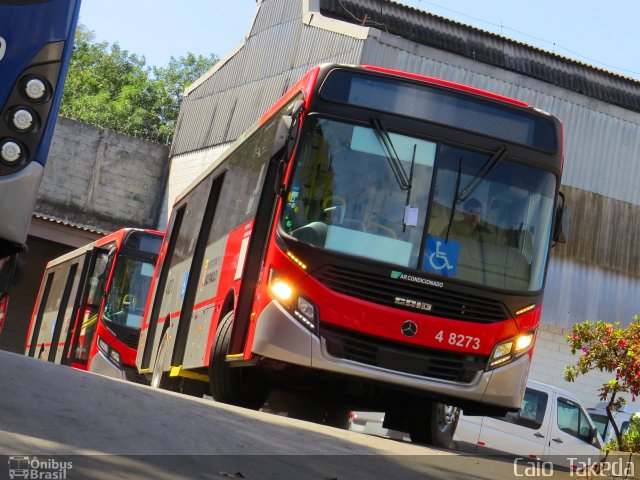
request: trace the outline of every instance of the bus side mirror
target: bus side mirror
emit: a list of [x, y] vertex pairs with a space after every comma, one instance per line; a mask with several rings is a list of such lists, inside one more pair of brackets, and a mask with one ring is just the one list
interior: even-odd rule
[[302, 100], [297, 100], [292, 107], [290, 114], [281, 116], [277, 127], [274, 141], [271, 153], [271, 158], [275, 160], [280, 159], [284, 159], [287, 163], [293, 151], [293, 148], [296, 142], [298, 134], [299, 126], [298, 120], [302, 111], [304, 103]]
[[300, 117], [304, 103], [301, 99], [294, 103], [290, 115], [283, 115], [280, 119], [277, 128], [270, 158], [278, 163], [274, 188], [275, 193], [279, 196], [283, 195], [286, 189], [285, 182], [286, 167], [292, 154], [297, 140], [299, 129], [299, 124], [298, 120]]
[[285, 148], [288, 144], [290, 135], [291, 127], [293, 123], [293, 119], [290, 115], [285, 115], [280, 118], [276, 131], [274, 142], [272, 148], [271, 154], [271, 158], [275, 160], [279, 159], [284, 152]]
[[555, 246], [559, 243], [566, 244], [569, 236], [569, 223], [570, 217], [568, 208], [566, 207], [565, 196], [562, 192], [558, 192], [558, 200], [553, 229], [553, 246]]

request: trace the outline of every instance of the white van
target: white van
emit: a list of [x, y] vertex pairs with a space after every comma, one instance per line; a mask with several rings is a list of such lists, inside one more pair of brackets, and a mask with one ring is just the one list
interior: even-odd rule
[[[606, 410], [607, 402], [599, 402], [593, 407], [588, 407], [587, 411], [603, 439], [605, 445], [615, 438], [615, 430], [610, 424]], [[627, 403], [618, 411], [612, 412], [613, 417], [621, 433], [624, 434], [629, 427], [632, 417], [640, 412], [640, 405], [633, 403]]]
[[454, 440], [460, 450], [481, 454], [502, 453], [526, 459], [536, 459], [568, 467], [576, 466], [580, 462], [598, 462], [603, 442], [591, 419], [579, 401], [570, 393], [558, 388], [529, 380], [527, 386], [521, 409], [515, 413], [510, 413], [503, 417], [478, 417], [461, 415], [454, 436]]
[[[595, 464], [599, 459], [603, 442], [594, 424], [579, 400], [570, 393], [556, 387], [528, 380], [522, 407], [518, 412], [510, 413], [503, 417], [485, 417], [460, 415], [453, 438], [455, 447], [462, 451], [481, 455], [498, 454], [519, 457], [525, 462], [535, 460], [549, 462], [569, 468], [590, 461]], [[409, 441], [408, 434], [383, 428], [384, 413], [355, 411], [351, 414], [349, 430], [401, 440]]]

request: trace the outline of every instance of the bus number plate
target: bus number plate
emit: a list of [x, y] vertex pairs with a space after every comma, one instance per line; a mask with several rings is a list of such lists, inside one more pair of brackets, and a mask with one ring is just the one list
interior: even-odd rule
[[466, 348], [470, 348], [476, 350], [480, 350], [480, 338], [456, 333], [452, 332], [446, 335], [444, 331], [440, 330], [434, 338], [440, 343], [446, 342], [450, 345], [455, 346]]

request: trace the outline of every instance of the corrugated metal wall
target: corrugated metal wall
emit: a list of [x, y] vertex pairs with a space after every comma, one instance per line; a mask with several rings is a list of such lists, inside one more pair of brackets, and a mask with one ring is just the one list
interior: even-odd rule
[[293, 84], [315, 64], [325, 62], [357, 63], [360, 59], [363, 41], [337, 33], [305, 25], [302, 20], [302, 2], [298, 0], [262, 0], [256, 19], [243, 47], [210, 77], [188, 95], [183, 101], [180, 113], [179, 124], [172, 148], [171, 156], [235, 140]]
[[636, 277], [625, 275], [599, 267], [565, 258], [553, 256], [549, 265], [542, 317], [542, 322], [562, 328], [570, 328], [575, 324], [587, 320], [593, 321], [600, 320], [611, 322], [619, 321], [624, 324], [633, 319], [634, 314], [640, 314], [640, 280]]

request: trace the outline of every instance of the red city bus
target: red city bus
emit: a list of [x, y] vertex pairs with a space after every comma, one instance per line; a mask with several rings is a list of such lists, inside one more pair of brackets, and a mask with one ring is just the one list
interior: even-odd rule
[[363, 410], [386, 411], [385, 427], [410, 432], [414, 441], [447, 445], [457, 418], [457, 410], [444, 404], [463, 408], [466, 413], [501, 414], [520, 409], [541, 311], [549, 249], [559, 233], [562, 208], [558, 203], [562, 163], [562, 130], [559, 120], [522, 102], [447, 81], [370, 66], [358, 67], [332, 64], [314, 67], [188, 188], [175, 201], [143, 322], [136, 366], [157, 386], [174, 387], [178, 377], [187, 393], [202, 393], [206, 384], [217, 401], [258, 408], [272, 387], [306, 390], [331, 405], [357, 405]]
[[16, 281], [15, 278], [17, 275], [18, 265], [20, 261], [20, 254], [15, 254], [7, 257], [0, 258], [0, 335], [2, 332], [9, 301], [10, 286]]
[[163, 236], [162, 232], [129, 228], [119, 230], [96, 241], [53, 260], [47, 264], [33, 312], [26, 343], [25, 355], [113, 377], [135, 381], [144, 381], [144, 377], [138, 375], [135, 365], [135, 359], [142, 317]]

